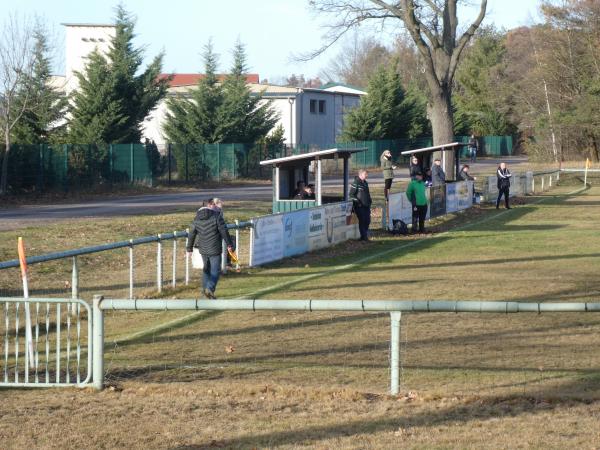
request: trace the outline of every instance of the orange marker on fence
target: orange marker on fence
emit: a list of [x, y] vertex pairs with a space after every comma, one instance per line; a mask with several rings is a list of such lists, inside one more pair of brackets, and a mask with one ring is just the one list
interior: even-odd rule
[[[27, 263], [24, 244], [22, 237], [18, 237], [18, 254], [20, 266], [23, 285], [23, 296], [25, 300], [29, 298], [27, 268]], [[28, 360], [30, 368], [34, 368], [34, 362], [33, 345], [31, 327], [31, 320], [29, 304], [26, 301], [25, 305], [26, 325], [25, 334], [28, 351]], [[26, 378], [28, 375], [26, 372]]]

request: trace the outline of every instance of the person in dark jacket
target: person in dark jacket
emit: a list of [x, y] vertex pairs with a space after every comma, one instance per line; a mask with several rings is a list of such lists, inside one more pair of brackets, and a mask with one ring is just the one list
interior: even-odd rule
[[435, 159], [434, 164], [432, 168], [432, 184], [434, 187], [437, 186], [444, 185], [446, 181], [444, 169], [441, 166], [441, 160], [439, 159]]
[[350, 187], [349, 196], [353, 203], [353, 207], [359, 221], [360, 241], [368, 241], [368, 233], [371, 217], [371, 212], [370, 210], [372, 202], [367, 181], [368, 173], [366, 169], [360, 169], [358, 173]]
[[458, 180], [461, 181], [472, 181], [476, 180], [476, 177], [470, 175], [469, 172], [470, 168], [469, 165], [465, 164], [461, 169], [458, 176]]
[[468, 146], [470, 159], [471, 163], [475, 163], [476, 162], [476, 158], [477, 152], [479, 145], [478, 141], [474, 134], [472, 134], [468, 142]]
[[498, 209], [502, 196], [504, 195], [505, 206], [507, 210], [512, 208], [509, 205], [509, 199], [510, 179], [512, 175], [506, 166], [506, 165], [503, 161], [499, 166], [497, 170], [497, 185], [499, 193], [496, 204], [496, 209]]
[[390, 150], [385, 150], [382, 154], [380, 158], [381, 166], [383, 171], [384, 185], [384, 196], [387, 200], [394, 176], [394, 170], [396, 167], [392, 160], [392, 155]]
[[201, 208], [197, 211], [195, 219], [190, 226], [190, 230], [187, 248], [187, 252], [191, 253], [194, 248], [198, 248], [203, 260], [203, 277], [202, 281], [203, 293], [207, 298], [216, 299], [215, 292], [220, 274], [222, 253], [222, 240], [226, 242], [228, 250], [233, 250], [233, 244], [228, 232], [227, 233], [226, 225], [220, 210], [215, 205], [213, 199], [209, 199], [207, 206]]
[[416, 156], [412, 156], [410, 162], [409, 168], [409, 172], [410, 178], [414, 180], [416, 177], [416, 173], [421, 172], [421, 168], [417, 157]]

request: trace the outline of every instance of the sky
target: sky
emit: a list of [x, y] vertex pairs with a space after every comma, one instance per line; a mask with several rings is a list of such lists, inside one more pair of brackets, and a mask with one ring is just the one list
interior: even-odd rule
[[[322, 56], [307, 62], [298, 61], [297, 55], [308, 53], [322, 46], [327, 18], [315, 15], [309, 8], [307, 0], [179, 0], [173, 3], [154, 0], [123, 0], [124, 6], [137, 17], [136, 44], [144, 47], [147, 60], [164, 51], [163, 72], [192, 73], [202, 72], [202, 48], [211, 37], [215, 50], [220, 56], [220, 72], [227, 72], [231, 65], [231, 51], [238, 37], [246, 46], [250, 72], [259, 74], [261, 79], [280, 80], [293, 73], [314, 77], [343, 49], [343, 42], [331, 48]], [[4, 24], [9, 14], [25, 17], [38, 16], [47, 24], [54, 36], [57, 48], [53, 71], [58, 74], [64, 73], [64, 28], [60, 23], [112, 23], [116, 1], [92, 0], [20, 0], [9, 7], [4, 6], [0, 11], [0, 24]], [[539, 0], [488, 0], [488, 11], [484, 24], [491, 24], [508, 29], [533, 23], [537, 14]], [[383, 30], [371, 27], [356, 32], [358, 36], [370, 34], [388, 43], [397, 31], [391, 27]], [[467, 0], [468, 4], [476, 6], [461, 8], [459, 16], [462, 24], [474, 16], [479, 0]]]

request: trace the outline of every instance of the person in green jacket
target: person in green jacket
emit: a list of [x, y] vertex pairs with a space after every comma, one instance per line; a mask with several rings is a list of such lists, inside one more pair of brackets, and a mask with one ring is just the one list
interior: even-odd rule
[[380, 158], [381, 166], [383, 170], [384, 186], [384, 193], [385, 199], [387, 199], [392, 183], [394, 175], [393, 171], [396, 167], [392, 161], [392, 155], [390, 150], [384, 150]]
[[412, 224], [411, 233], [417, 233], [417, 222], [418, 224], [418, 229], [419, 233], [425, 233], [425, 228], [424, 224], [428, 207], [428, 200], [426, 194], [426, 187], [423, 179], [423, 175], [420, 171], [415, 173], [415, 179], [411, 180], [406, 191], [406, 195], [412, 205]]

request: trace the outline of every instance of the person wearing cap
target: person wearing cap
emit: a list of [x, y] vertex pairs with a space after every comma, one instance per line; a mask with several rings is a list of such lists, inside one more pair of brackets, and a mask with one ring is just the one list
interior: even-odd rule
[[426, 193], [426, 187], [424, 182], [422, 173], [420, 171], [415, 173], [415, 179], [411, 180], [406, 191], [406, 195], [412, 205], [412, 224], [411, 233], [413, 234], [417, 232], [417, 226], [420, 233], [425, 233], [425, 228], [424, 224], [427, 213], [428, 205], [428, 201]]
[[[222, 252], [222, 240], [226, 242], [228, 250], [233, 250], [233, 243], [227, 231], [226, 225], [221, 211], [219, 207], [215, 205], [215, 199], [210, 198], [207, 202], [206, 206], [201, 207], [197, 212], [194, 220], [190, 226], [187, 248], [186, 249], [188, 253], [192, 252], [194, 248], [198, 248], [202, 258], [203, 264], [202, 293], [206, 298], [212, 299], [216, 299], [215, 291], [220, 276]], [[222, 206], [222, 202], [218, 199], [220, 205]]]
[[390, 150], [384, 150], [380, 158], [381, 166], [383, 171], [384, 185], [384, 196], [387, 200], [394, 176], [394, 172], [393, 172], [396, 167], [392, 161], [392, 155]]
[[432, 168], [432, 183], [433, 187], [443, 185], [446, 183], [445, 173], [441, 165], [441, 159], [435, 159], [434, 164]]
[[469, 174], [470, 166], [466, 163], [461, 169], [458, 176], [458, 179], [462, 181], [473, 181], [477, 178]]

